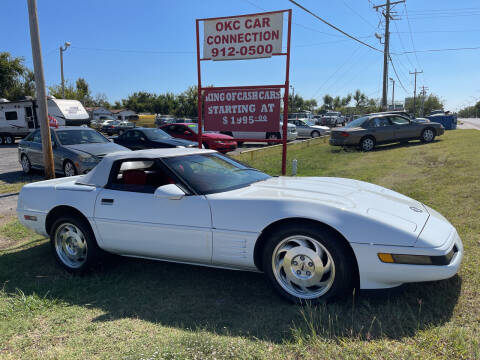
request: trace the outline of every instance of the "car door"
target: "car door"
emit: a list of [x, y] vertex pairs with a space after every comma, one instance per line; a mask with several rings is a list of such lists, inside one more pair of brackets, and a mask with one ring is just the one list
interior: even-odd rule
[[210, 264], [212, 255], [212, 236], [210, 207], [204, 195], [189, 194], [178, 200], [154, 197], [155, 189], [159, 186], [178, 182], [174, 175], [158, 160], [132, 158], [115, 162], [107, 186], [99, 193], [95, 205], [94, 221], [101, 239], [102, 247], [113, 252], [126, 255]]
[[294, 122], [297, 127], [297, 133], [299, 137], [308, 137], [309, 135], [308, 127], [307, 124], [300, 120], [295, 120], [295, 122]]
[[395, 132], [395, 138], [398, 140], [417, 138], [420, 136], [421, 127], [420, 125], [405, 118], [401, 116], [389, 116], [394, 126]]
[[41, 137], [40, 130], [36, 130], [33, 134], [33, 136], [29, 142], [28, 141], [28, 146], [26, 150], [26, 153], [29, 159], [32, 166], [37, 167], [43, 167], [43, 157], [42, 152]]
[[367, 125], [370, 134], [375, 137], [377, 143], [384, 143], [389, 142], [394, 140], [395, 136], [394, 131], [394, 127], [389, 118], [387, 117], [382, 117], [380, 118], [374, 118], [369, 121]]

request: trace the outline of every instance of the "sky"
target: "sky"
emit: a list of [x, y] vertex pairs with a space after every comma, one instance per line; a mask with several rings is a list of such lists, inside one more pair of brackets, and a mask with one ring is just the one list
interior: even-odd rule
[[[51, 85], [60, 84], [59, 46], [68, 41], [71, 45], [64, 54], [64, 71], [66, 80], [73, 84], [79, 76], [85, 78], [89, 84], [93, 95], [103, 92], [111, 103], [137, 91], [181, 93], [189, 86], [197, 84], [195, 19], [237, 15], [293, 8], [291, 42], [290, 83], [296, 93], [307, 99], [315, 98], [320, 105], [325, 94], [344, 96], [359, 89], [371, 98], [381, 98], [382, 92], [383, 54], [346, 37], [286, 0], [81, 0], [37, 0], [41, 42], [46, 84]], [[406, 0], [405, 4], [394, 5], [396, 20], [391, 22], [391, 55], [398, 79], [390, 65], [389, 76], [395, 79], [395, 101], [413, 95], [414, 77], [408, 72], [423, 71], [417, 78], [417, 93], [423, 85], [444, 101], [446, 110], [454, 111], [480, 100], [480, 2], [476, 0]], [[380, 0], [296, 0], [304, 7], [348, 33], [377, 48], [384, 49], [374, 34], [384, 34], [384, 18], [372, 7], [384, 2]], [[279, 56], [265, 59], [220, 62], [202, 61], [202, 85], [222, 86], [281, 84], [285, 82], [285, 57]], [[0, 40], [0, 50], [24, 58], [27, 66], [33, 68], [26, 0], [0, 0], [2, 12], [2, 28]], [[474, 50], [450, 51], [424, 51], [451, 48], [463, 48], [478, 47]], [[392, 97], [391, 81], [388, 95], [389, 103]], [[287, 28], [285, 16], [284, 35]]]

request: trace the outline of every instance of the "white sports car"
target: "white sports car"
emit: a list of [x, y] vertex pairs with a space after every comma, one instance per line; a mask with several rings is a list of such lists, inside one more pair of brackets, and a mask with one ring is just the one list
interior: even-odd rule
[[463, 256], [462, 242], [453, 226], [440, 214], [422, 203], [385, 188], [356, 180], [322, 177], [272, 177], [211, 150], [172, 148], [108, 154], [89, 174], [32, 183], [23, 187], [18, 200], [18, 217], [24, 225], [50, 238], [54, 256], [60, 265], [72, 272], [82, 272], [92, 267], [104, 251], [121, 255], [225, 268], [264, 272], [277, 291], [288, 300], [299, 303], [306, 300], [313, 302], [339, 296], [353, 286], [368, 289], [395, 287], [403, 283], [446, 279], [457, 273]]

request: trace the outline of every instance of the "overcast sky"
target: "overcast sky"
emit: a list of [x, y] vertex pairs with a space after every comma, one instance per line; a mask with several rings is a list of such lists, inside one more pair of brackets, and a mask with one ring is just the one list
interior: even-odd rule
[[[93, 94], [105, 93], [109, 101], [119, 100], [136, 91], [163, 92], [180, 92], [197, 83], [195, 28], [195, 18], [236, 15], [293, 8], [291, 72], [291, 83], [297, 92], [305, 98], [316, 98], [321, 105], [321, 98], [326, 94], [343, 96], [359, 88], [372, 98], [381, 98], [381, 86], [383, 55], [343, 36], [286, 0], [134, 0], [38, 0], [40, 32], [47, 85], [59, 84], [60, 80], [59, 57], [58, 47], [68, 40], [72, 45], [64, 54], [65, 78], [73, 83], [78, 77], [84, 77], [90, 85]], [[395, 98], [400, 100], [413, 94], [413, 76], [407, 73], [416, 69], [425, 71], [417, 78], [417, 87], [426, 86], [429, 93], [437, 94], [445, 101], [447, 110], [454, 110], [480, 99], [480, 50], [446, 51], [424, 51], [451, 48], [480, 47], [480, 2], [476, 0], [407, 0], [406, 5], [400, 4], [394, 7], [398, 20], [391, 23], [391, 53], [400, 81], [396, 79]], [[374, 36], [375, 32], [383, 34], [384, 22], [372, 6], [382, 2], [375, 0], [297, 0], [304, 6], [333, 24], [377, 48], [382, 46]], [[284, 56], [270, 59], [217, 62], [203, 62], [202, 77], [204, 85], [240, 85], [279, 84], [284, 82]], [[26, 0], [1, 0], [2, 26], [0, 49], [25, 58], [27, 65], [32, 67], [31, 51]], [[397, 78], [390, 66], [389, 76]]]

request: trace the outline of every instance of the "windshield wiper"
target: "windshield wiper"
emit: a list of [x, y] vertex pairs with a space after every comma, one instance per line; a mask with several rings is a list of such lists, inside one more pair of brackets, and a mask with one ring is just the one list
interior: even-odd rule
[[249, 168], [241, 168], [233, 170], [235, 172], [250, 170], [253, 171], [261, 172], [260, 170], [253, 168], [247, 167]]

